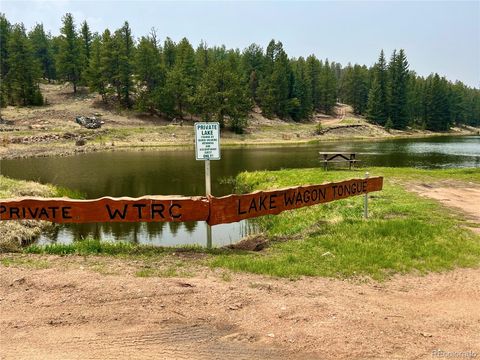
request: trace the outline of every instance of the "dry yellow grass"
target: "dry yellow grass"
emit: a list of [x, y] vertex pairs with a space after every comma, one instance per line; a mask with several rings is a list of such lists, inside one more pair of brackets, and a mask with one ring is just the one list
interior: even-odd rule
[[[23, 220], [25, 221], [4, 221], [0, 222], [0, 253], [5, 252], [13, 252], [18, 251], [23, 243], [31, 242], [35, 237], [39, 236], [41, 232], [52, 225], [44, 221]], [[5, 177], [0, 175], [0, 199], [27, 196], [41, 196], [39, 197], [53, 196], [57, 194], [56, 188], [50, 185], [43, 185], [35, 182], [16, 180]]]

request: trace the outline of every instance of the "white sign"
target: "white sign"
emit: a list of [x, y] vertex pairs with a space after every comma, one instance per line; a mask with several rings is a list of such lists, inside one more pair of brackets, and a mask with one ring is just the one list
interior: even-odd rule
[[195, 138], [196, 160], [220, 160], [220, 126], [218, 122], [196, 122], [195, 125]]

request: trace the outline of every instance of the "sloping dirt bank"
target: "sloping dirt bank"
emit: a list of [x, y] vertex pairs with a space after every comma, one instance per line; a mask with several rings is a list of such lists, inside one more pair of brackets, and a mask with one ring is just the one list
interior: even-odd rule
[[[41, 84], [41, 91], [49, 103], [42, 107], [9, 107], [2, 109], [2, 117], [6, 122], [0, 125], [0, 159], [30, 157], [70, 155], [87, 152], [156, 147], [193, 146], [194, 137], [193, 122], [200, 119], [188, 116], [183, 120], [171, 121], [161, 116], [139, 113], [132, 110], [116, 109], [114, 104], [103, 104], [98, 94], [88, 92], [86, 88], [80, 88], [78, 94], [72, 94], [71, 86], [58, 84]], [[300, 123], [265, 118], [257, 106], [250, 114], [247, 127], [244, 134], [235, 134], [229, 130], [222, 131], [222, 145], [258, 145], [303, 144], [308, 142], [341, 139], [377, 139], [397, 137], [422, 137], [442, 134], [419, 130], [395, 131], [388, 132], [381, 127], [369, 123], [354, 114], [350, 106], [338, 103], [335, 109], [335, 116], [316, 113], [310, 121]], [[94, 115], [105, 122], [101, 129], [86, 129], [75, 123], [75, 117], [79, 115], [88, 116]], [[465, 135], [478, 133], [479, 129], [465, 127], [453, 129], [444, 135]], [[320, 124], [322, 135], [318, 135]]]
[[[432, 359], [433, 351], [473, 352], [480, 356], [480, 313], [478, 309], [480, 298], [480, 269], [461, 269], [439, 274], [398, 276], [384, 283], [355, 280], [348, 281], [320, 278], [305, 278], [293, 281], [246, 274], [235, 274], [219, 270], [215, 271], [199, 266], [192, 277], [134, 277], [139, 262], [109, 258], [2, 255], [0, 269], [0, 358], [9, 359], [267, 359]], [[29, 264], [28, 267], [4, 266], [13, 263]]]

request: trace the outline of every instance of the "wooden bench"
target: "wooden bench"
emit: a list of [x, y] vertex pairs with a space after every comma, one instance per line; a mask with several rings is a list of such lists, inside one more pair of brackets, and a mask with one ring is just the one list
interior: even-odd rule
[[349, 164], [349, 169], [350, 169], [354, 168], [356, 163], [360, 162], [361, 161], [356, 159], [356, 153], [349, 153], [329, 152], [319, 152], [320, 158], [321, 156], [321, 161], [323, 162], [324, 170], [327, 170], [328, 163], [339, 162], [348, 162]]

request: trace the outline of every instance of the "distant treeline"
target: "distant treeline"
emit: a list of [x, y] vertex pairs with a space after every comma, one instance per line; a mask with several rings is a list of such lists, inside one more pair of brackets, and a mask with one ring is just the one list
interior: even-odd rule
[[154, 29], [149, 35], [134, 40], [128, 22], [113, 32], [107, 29], [102, 34], [92, 33], [85, 20], [78, 29], [71, 14], [65, 14], [59, 36], [53, 36], [45, 31], [42, 24], [37, 24], [28, 34], [23, 24], [10, 24], [5, 15], [0, 14], [1, 105], [43, 105], [43, 99], [39, 87], [39, 81], [69, 81], [75, 93], [78, 86], [88, 86], [91, 91], [97, 91], [105, 102], [116, 101], [120, 106], [162, 114], [170, 118], [193, 114], [207, 121], [218, 120], [223, 126], [226, 122], [234, 131], [240, 132], [244, 129], [248, 113], [257, 104], [265, 116], [299, 121], [308, 119], [316, 112], [332, 114], [337, 102], [350, 104], [356, 114], [365, 116], [369, 121], [389, 128], [404, 129], [408, 126], [438, 131], [447, 130], [454, 124], [480, 125], [480, 90], [469, 87], [458, 81], [453, 83], [435, 73], [425, 78], [410, 71], [404, 50], [394, 51], [388, 62], [382, 51], [376, 64], [370, 68], [358, 64], [342, 67], [339, 63], [319, 60], [313, 54], [307, 57], [289, 58], [280, 42], [272, 40], [264, 51], [259, 45], [253, 44], [243, 50], [220, 47], [208, 47], [203, 41], [195, 50], [186, 38], [177, 43], [168, 38], [161, 44]]

